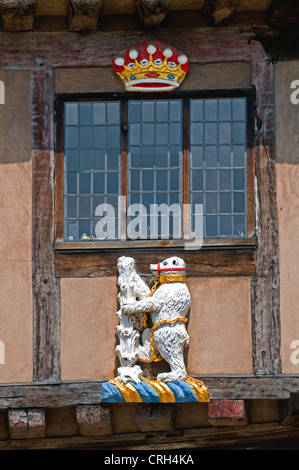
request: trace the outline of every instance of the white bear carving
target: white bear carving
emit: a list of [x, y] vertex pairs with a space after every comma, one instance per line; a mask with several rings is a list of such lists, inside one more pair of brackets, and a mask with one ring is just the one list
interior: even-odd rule
[[175, 382], [184, 381], [187, 375], [184, 360], [184, 349], [188, 344], [189, 340], [189, 336], [186, 330], [186, 316], [190, 307], [191, 300], [190, 295], [185, 279], [185, 263], [181, 258], [175, 257], [171, 257], [160, 263], [150, 266], [151, 271], [160, 277], [160, 283], [152, 296], [144, 299], [138, 300], [130, 304], [125, 304], [122, 308], [124, 313], [128, 315], [145, 312], [150, 313], [152, 319], [153, 327], [152, 331], [154, 347], [169, 364], [171, 371], [167, 373], [159, 373], [156, 380], [163, 382]]

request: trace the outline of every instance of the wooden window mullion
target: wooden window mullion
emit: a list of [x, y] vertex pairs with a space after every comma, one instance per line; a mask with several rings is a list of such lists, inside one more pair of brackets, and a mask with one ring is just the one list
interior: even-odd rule
[[64, 102], [59, 100], [56, 104], [57, 133], [56, 140], [55, 170], [56, 176], [55, 206], [56, 220], [55, 234], [56, 240], [64, 240], [64, 157]]
[[120, 202], [121, 206], [119, 209], [120, 213], [120, 237], [123, 241], [127, 239], [127, 209], [128, 187], [128, 102], [125, 98], [121, 102], [121, 195], [122, 197]]
[[184, 210], [190, 202], [190, 101], [188, 97], [183, 100], [183, 140], [182, 163], [182, 238], [188, 237], [190, 230], [190, 212]]

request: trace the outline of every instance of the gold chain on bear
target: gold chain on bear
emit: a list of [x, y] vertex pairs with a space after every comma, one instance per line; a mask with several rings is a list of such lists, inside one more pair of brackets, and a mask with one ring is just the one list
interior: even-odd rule
[[152, 360], [155, 362], [161, 361], [162, 360], [162, 356], [161, 355], [157, 357], [155, 354], [154, 350], [153, 339], [153, 335], [154, 331], [164, 324], [168, 324], [171, 325], [177, 322], [187, 322], [188, 320], [187, 318], [183, 318], [179, 317], [171, 320], [162, 320], [160, 321], [155, 325], [151, 328], [150, 339], [150, 347], [152, 356]]
[[[168, 283], [175, 282], [186, 282], [186, 276], [182, 274], [168, 274], [162, 275], [154, 280], [154, 284], [151, 289], [147, 297], [151, 297], [157, 289], [158, 284]], [[155, 330], [164, 324], [173, 324], [179, 321], [184, 322], [189, 321], [185, 318], [180, 317], [170, 320], [162, 320], [155, 325], [151, 328], [151, 332], [149, 337], [150, 341], [150, 346], [152, 358], [153, 362], [157, 362], [162, 360], [162, 356], [156, 356], [154, 351], [153, 338], [153, 334]], [[147, 314], [145, 311], [143, 314], [143, 327], [147, 329]]]

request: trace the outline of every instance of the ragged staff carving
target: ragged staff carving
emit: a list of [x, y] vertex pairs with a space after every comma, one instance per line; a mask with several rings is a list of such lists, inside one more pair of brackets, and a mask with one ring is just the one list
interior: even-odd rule
[[119, 345], [116, 346], [116, 353], [120, 362], [120, 367], [117, 369], [118, 375], [117, 379], [124, 383], [131, 382], [138, 383], [142, 374], [142, 369], [136, 364], [137, 360], [151, 362], [151, 356], [149, 342], [150, 329], [148, 328], [143, 331], [140, 345], [140, 333], [135, 326], [138, 318], [134, 315], [128, 315], [122, 312], [122, 306], [132, 304], [137, 300], [142, 300], [149, 294], [150, 289], [137, 273], [135, 267], [135, 262], [133, 258], [123, 256], [119, 258], [117, 266], [119, 274], [118, 279], [119, 292], [118, 296], [119, 308], [117, 315], [120, 324], [116, 327], [116, 333], [119, 339]]

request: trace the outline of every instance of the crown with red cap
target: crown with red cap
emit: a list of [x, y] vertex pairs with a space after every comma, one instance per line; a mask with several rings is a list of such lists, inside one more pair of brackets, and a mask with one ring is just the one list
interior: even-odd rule
[[183, 53], [179, 53], [177, 49], [159, 41], [146, 41], [141, 44], [127, 49], [113, 60], [113, 67], [116, 74], [121, 78], [125, 85], [126, 91], [169, 91], [178, 88], [184, 79], [189, 69], [189, 61], [187, 56]]

